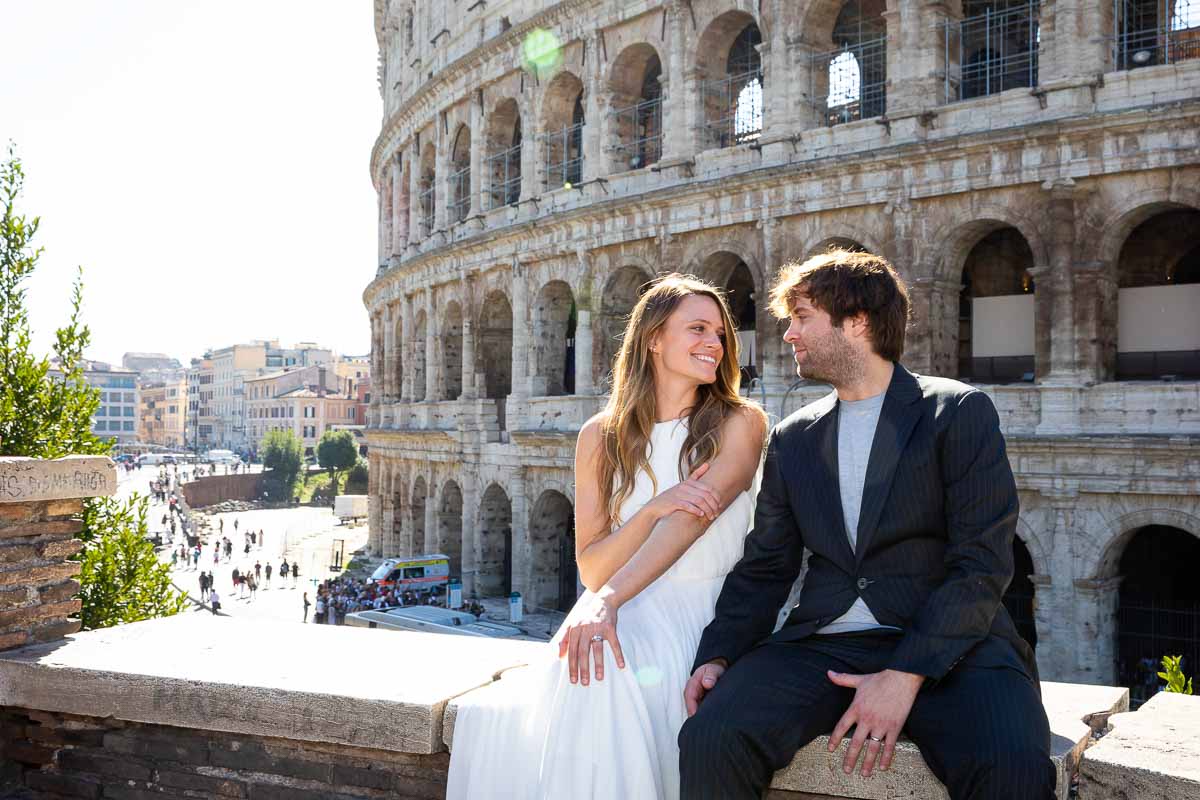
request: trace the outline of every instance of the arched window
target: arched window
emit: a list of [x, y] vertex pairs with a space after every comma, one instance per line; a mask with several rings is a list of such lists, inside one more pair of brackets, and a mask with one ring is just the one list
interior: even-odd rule
[[[741, 25], [729, 46], [720, 74], [704, 82], [706, 121], [714, 136], [710, 136], [707, 145], [723, 147], [757, 140], [761, 134], [763, 121], [763, 75], [761, 59], [758, 48], [762, 40], [758, 26], [752, 20], [747, 24], [748, 15], [743, 12], [730, 12], [716, 20], [702, 38], [699, 46], [702, 50], [721, 46], [723, 33], [727, 37]], [[708, 64], [705, 70], [710, 75], [716, 71], [716, 65]], [[704, 57], [700, 56], [700, 63], [704, 65]]]
[[886, 109], [886, 24], [883, 16], [885, 0], [850, 0], [841, 9], [832, 31], [833, 50], [815, 56], [812, 70], [813, 80], [824, 82], [824, 92], [813, 91], [813, 96], [823, 101], [825, 124], [833, 125], [882, 115]]
[[1200, 2], [1196, 0], [1118, 0], [1116, 7], [1116, 60], [1118, 69], [1131, 69], [1140, 67], [1174, 63], [1189, 59], [1200, 58]]
[[471, 130], [465, 124], [459, 130], [456, 136], [451, 157], [451, 173], [449, 177], [449, 218], [451, 222], [459, 222], [465, 220], [470, 211], [471, 199], [471, 177], [470, 162]]
[[656, 51], [648, 45], [640, 44], [627, 48], [618, 58], [613, 67], [613, 109], [611, 113], [617, 140], [614, 150], [617, 161], [613, 171], [622, 171], [641, 168], [657, 162], [662, 156], [662, 66]]
[[490, 182], [488, 190], [489, 209], [518, 203], [521, 196], [522, 127], [520, 114], [515, 100], [507, 99], [498, 105], [492, 116], [488, 138], [488, 156], [486, 160], [486, 168]]
[[959, 310], [959, 378], [969, 382], [990, 384], [1032, 381], [1035, 376], [1035, 285], [1029, 270], [1034, 264], [1029, 244], [1015, 227], [997, 227], [979, 240], [967, 255], [963, 268]]
[[582, 179], [583, 154], [582, 139], [584, 122], [583, 86], [580, 79], [572, 73], [563, 71], [548, 85], [543, 103], [543, 128], [545, 132], [542, 136], [545, 165], [544, 186], [550, 190], [579, 183]]
[[435, 155], [433, 144], [426, 144], [421, 160], [420, 187], [419, 198], [422, 228], [421, 232], [422, 238], [429, 237], [434, 232], [435, 220], [436, 194]]

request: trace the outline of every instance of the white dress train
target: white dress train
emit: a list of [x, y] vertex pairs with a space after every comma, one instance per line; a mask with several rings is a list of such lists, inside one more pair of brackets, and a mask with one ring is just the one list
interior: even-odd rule
[[[451, 800], [529, 800], [547, 798], [579, 800], [675, 800], [679, 795], [677, 735], [686, 715], [682, 694], [703, 630], [712, 619], [724, 578], [741, 557], [753, 510], [753, 493], [743, 491], [670, 569], [619, 610], [618, 631], [627, 666], [617, 670], [609, 645], [605, 645], [605, 679], [585, 686], [570, 684], [566, 661], [556, 657], [562, 628], [532, 664], [503, 673], [498, 691], [479, 693], [479, 699], [467, 698], [459, 707], [454, 730], [447, 797]], [[651, 433], [649, 461], [662, 492], [678, 483], [678, 458], [687, 433], [686, 420], [658, 423]], [[643, 472], [636, 476], [634, 491], [621, 508], [621, 518], [628, 519], [654, 495], [650, 477]]]

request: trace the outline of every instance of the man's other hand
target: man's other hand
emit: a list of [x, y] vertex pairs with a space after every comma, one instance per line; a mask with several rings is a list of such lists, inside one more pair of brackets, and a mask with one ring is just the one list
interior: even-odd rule
[[694, 716], [698, 709], [700, 703], [706, 695], [714, 686], [726, 670], [724, 659], [719, 659], [699, 666], [686, 684], [684, 691], [685, 706], [689, 717]]
[[881, 672], [862, 675], [828, 672], [829, 680], [839, 686], [855, 689], [855, 698], [835, 727], [829, 739], [829, 751], [834, 752], [853, 725], [854, 731], [843, 765], [845, 774], [852, 774], [860, 753], [866, 744], [866, 752], [861, 769], [862, 777], [870, 777], [878, 759], [879, 767], [884, 770], [890, 769], [896, 743], [924, 679], [921, 675], [893, 670], [885, 670]]

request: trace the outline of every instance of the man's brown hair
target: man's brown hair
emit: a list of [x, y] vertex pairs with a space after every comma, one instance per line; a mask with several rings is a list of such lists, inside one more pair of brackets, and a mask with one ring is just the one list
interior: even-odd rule
[[866, 313], [873, 350], [881, 357], [891, 361], [898, 361], [903, 353], [910, 305], [907, 288], [893, 267], [886, 259], [869, 253], [833, 249], [802, 262], [789, 262], [780, 269], [770, 293], [770, 309], [775, 317], [787, 319], [798, 296], [803, 295], [815, 306], [829, 314], [833, 325], [840, 326], [845, 319], [861, 313]]

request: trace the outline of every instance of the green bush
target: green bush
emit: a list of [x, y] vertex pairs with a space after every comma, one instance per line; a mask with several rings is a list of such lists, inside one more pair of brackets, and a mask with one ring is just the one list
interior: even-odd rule
[[368, 462], [360, 456], [353, 467], [349, 470], [346, 484], [348, 488], [352, 484], [364, 486], [368, 485], [369, 475], [369, 471]]
[[342, 473], [354, 467], [358, 459], [357, 450], [353, 435], [350, 431], [342, 430], [338, 431], [327, 430], [322, 436], [318, 444], [317, 451], [319, 465], [330, 473], [333, 492], [336, 495]]
[[1191, 678], [1186, 678], [1181, 669], [1182, 656], [1163, 656], [1162, 661], [1163, 671], [1156, 674], [1167, 682], [1164, 691], [1189, 695], [1193, 695], [1193, 684]]

